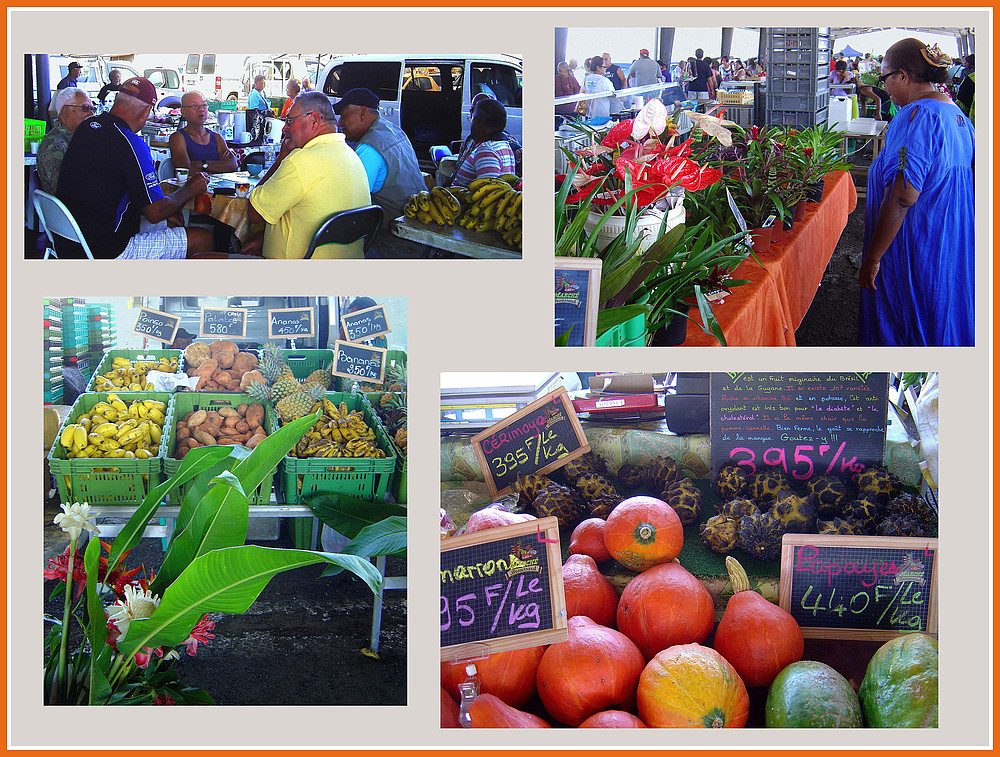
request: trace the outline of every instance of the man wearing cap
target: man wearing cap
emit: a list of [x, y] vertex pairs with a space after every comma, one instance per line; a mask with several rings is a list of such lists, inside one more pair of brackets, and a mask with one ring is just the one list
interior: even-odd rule
[[79, 71], [82, 70], [82, 65], [76, 61], [72, 61], [67, 68], [68, 71], [67, 76], [60, 80], [56, 88], [58, 90], [64, 89], [68, 87], [78, 87], [78, 81]]
[[380, 118], [378, 96], [371, 89], [357, 88], [347, 92], [333, 108], [339, 118], [338, 127], [350, 143], [356, 143], [355, 151], [364, 165], [373, 201], [384, 209], [382, 227], [374, 245], [381, 257], [413, 257], [425, 254], [426, 248], [395, 236], [389, 231], [392, 220], [402, 215], [404, 205], [409, 197], [426, 189], [414, 150], [406, 135], [398, 126]]
[[[371, 205], [367, 174], [361, 160], [347, 144], [345, 135], [335, 131], [335, 116], [327, 95], [315, 91], [299, 94], [287, 114], [281, 148], [274, 163], [250, 195], [249, 218], [255, 222], [267, 222], [263, 237], [248, 241], [243, 247], [244, 253], [261, 247], [264, 258], [303, 258], [315, 233], [326, 218], [337, 212]], [[331, 244], [320, 246], [314, 253], [313, 258], [364, 258], [363, 239], [347, 245]]]
[[654, 84], [660, 81], [661, 75], [660, 67], [655, 61], [651, 59], [648, 49], [641, 49], [639, 52], [640, 56], [632, 65], [629, 70], [628, 77], [635, 76], [635, 81], [634, 86], [645, 86]]
[[[189, 200], [205, 192], [208, 187], [203, 174], [193, 172], [183, 187], [165, 197], [161, 192], [149, 148], [138, 135], [156, 101], [156, 90], [146, 78], [135, 77], [122, 84], [110, 112], [86, 119], [76, 130], [65, 155], [59, 177], [57, 194], [75, 218], [95, 258], [104, 259], [136, 259], [181, 258], [214, 248], [213, 235], [204, 229], [169, 227], [167, 223]], [[61, 240], [59, 254], [79, 252], [80, 246]]]

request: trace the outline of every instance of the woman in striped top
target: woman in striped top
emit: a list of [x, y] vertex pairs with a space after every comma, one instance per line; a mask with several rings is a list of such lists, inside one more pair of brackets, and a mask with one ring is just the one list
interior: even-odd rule
[[508, 141], [504, 138], [503, 133], [506, 126], [506, 110], [497, 100], [482, 100], [476, 105], [471, 127], [471, 139], [458, 157], [457, 167], [452, 184], [456, 186], [468, 186], [474, 179], [486, 177], [497, 177], [506, 173], [514, 173], [516, 168], [516, 157]]

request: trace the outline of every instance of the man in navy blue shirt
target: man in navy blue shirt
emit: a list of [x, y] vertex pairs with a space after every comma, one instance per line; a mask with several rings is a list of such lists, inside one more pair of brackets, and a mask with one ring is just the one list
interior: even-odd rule
[[[188, 201], [207, 191], [206, 177], [200, 173], [192, 173], [184, 186], [166, 197], [161, 192], [149, 148], [138, 134], [156, 101], [156, 90], [147, 79], [135, 77], [122, 84], [111, 111], [88, 119], [77, 128], [64, 157], [56, 193], [74, 216], [95, 258], [127, 259], [181, 258], [214, 248], [213, 234], [205, 229], [168, 225], [166, 220], [178, 213]], [[78, 254], [80, 247], [62, 239], [59, 253]]]
[[66, 76], [57, 83], [57, 91], [68, 87], [78, 87], [78, 81], [79, 71], [82, 70], [82, 65], [76, 61], [72, 61], [67, 68], [68, 72]]

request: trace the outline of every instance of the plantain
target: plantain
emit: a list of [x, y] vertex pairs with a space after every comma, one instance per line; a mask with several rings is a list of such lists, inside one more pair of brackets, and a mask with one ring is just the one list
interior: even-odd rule
[[429, 212], [431, 201], [431, 197], [429, 192], [425, 190], [416, 195], [418, 210], [425, 212]]
[[419, 222], [429, 226], [432, 223], [433, 219], [429, 212], [419, 211], [416, 217]]
[[75, 429], [78, 424], [67, 424], [62, 431], [60, 438], [60, 442], [64, 448], [69, 449], [74, 448], [75, 434]]
[[428, 202], [428, 208], [427, 212], [435, 224], [442, 226], [446, 225], [445, 220], [438, 205], [434, 201]]

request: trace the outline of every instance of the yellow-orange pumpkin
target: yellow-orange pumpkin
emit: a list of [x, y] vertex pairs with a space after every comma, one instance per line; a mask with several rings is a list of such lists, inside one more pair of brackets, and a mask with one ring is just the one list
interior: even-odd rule
[[744, 726], [748, 716], [749, 700], [745, 685], [731, 664], [713, 649], [693, 643], [673, 646], [660, 652], [650, 661], [641, 674], [637, 691], [638, 714], [648, 727], [726, 728]]
[[683, 529], [680, 519], [672, 507], [662, 500], [648, 496], [636, 496], [619, 503], [607, 518], [604, 529], [604, 540], [609, 553], [620, 563], [630, 570], [641, 572], [658, 564], [668, 562], [679, 555], [683, 544]]
[[451, 696], [441, 686], [440, 719], [440, 728], [457, 728], [461, 727], [458, 719], [459, 715], [459, 706]]
[[617, 591], [599, 570], [595, 561], [589, 555], [570, 555], [562, 568], [563, 581], [565, 593], [567, 617], [586, 616], [603, 626], [614, 627], [619, 597]]
[[470, 704], [469, 711], [471, 728], [551, 728], [547, 722], [534, 715], [509, 706], [495, 696], [488, 694], [480, 694], [474, 698]]
[[647, 662], [658, 652], [673, 645], [705, 641], [714, 626], [714, 603], [710, 594], [699, 580], [678, 563], [665, 563], [653, 567], [632, 579], [622, 592], [617, 611], [617, 627], [639, 647]]
[[[476, 674], [480, 681], [480, 694], [493, 694], [512, 707], [519, 707], [526, 703], [535, 694], [535, 677], [538, 665], [545, 650], [545, 645], [504, 652], [493, 653], [486, 658], [475, 660]], [[441, 685], [455, 701], [461, 701], [458, 685], [467, 679], [466, 662], [441, 662]]]
[[607, 561], [611, 559], [611, 555], [604, 542], [604, 532], [605, 520], [598, 518], [588, 518], [577, 525], [572, 532], [568, 550], [569, 554], [583, 554], [588, 555], [598, 563]]
[[582, 728], [645, 728], [646, 726], [639, 718], [632, 714], [627, 712], [616, 710], [607, 710], [593, 715], [583, 722], [579, 727]]

